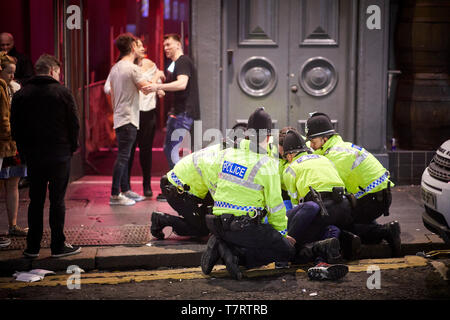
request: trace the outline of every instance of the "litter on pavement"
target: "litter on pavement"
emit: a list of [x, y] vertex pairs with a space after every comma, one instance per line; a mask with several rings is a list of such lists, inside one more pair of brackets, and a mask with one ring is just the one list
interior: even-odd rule
[[12, 275], [16, 277], [15, 281], [28, 282], [34, 282], [43, 280], [46, 275], [51, 274], [55, 274], [55, 272], [47, 270], [41, 269], [34, 269], [28, 272], [17, 272]]

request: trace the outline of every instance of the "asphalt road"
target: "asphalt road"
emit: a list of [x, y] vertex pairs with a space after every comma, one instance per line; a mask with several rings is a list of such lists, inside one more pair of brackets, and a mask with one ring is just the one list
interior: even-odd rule
[[204, 276], [199, 268], [156, 270], [151, 271], [141, 270], [114, 272], [93, 272], [77, 274], [60, 273], [47, 277], [42, 281], [29, 284], [16, 281], [12, 278], [0, 278], [0, 301], [29, 300], [172, 300], [213, 300], [217, 301], [228, 300], [238, 301], [247, 300], [269, 301], [274, 300], [410, 300], [433, 300], [437, 299], [450, 300], [450, 289], [449, 274], [450, 258], [426, 259], [412, 256], [407, 258], [362, 260], [349, 265], [350, 271], [343, 279], [336, 281], [310, 281], [305, 272], [307, 266], [293, 267], [289, 269], [277, 270], [272, 266], [262, 269], [247, 271], [242, 281], [232, 280], [222, 266], [216, 268], [210, 276]]

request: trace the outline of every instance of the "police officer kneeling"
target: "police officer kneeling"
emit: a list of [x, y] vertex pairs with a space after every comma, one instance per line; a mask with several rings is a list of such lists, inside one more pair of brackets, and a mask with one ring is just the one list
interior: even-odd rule
[[[289, 223], [288, 231], [296, 238], [297, 246], [304, 242], [310, 242], [320, 240], [319, 236], [323, 233], [324, 228], [335, 226], [341, 230], [334, 232], [334, 237], [338, 238], [342, 230], [351, 228], [353, 223], [351, 205], [345, 194], [345, 185], [331, 161], [321, 155], [313, 155], [311, 150], [306, 146], [305, 142], [299, 133], [293, 130], [286, 133], [283, 146], [284, 156], [289, 163], [283, 174], [283, 181], [294, 205], [304, 202], [287, 212]], [[360, 241], [347, 241], [341, 243], [345, 258], [358, 254], [360, 247]], [[312, 207], [311, 202], [317, 204]]]
[[211, 154], [208, 150], [204, 149], [190, 154], [180, 160], [171, 171], [161, 178], [160, 185], [162, 192], [169, 204], [180, 216], [175, 216], [159, 212], [153, 212], [151, 219], [151, 232], [153, 236], [160, 240], [164, 239], [163, 227], [171, 226], [177, 235], [184, 236], [201, 237], [209, 235], [209, 231], [206, 226], [205, 217], [208, 212], [208, 206], [212, 206], [213, 201], [208, 188], [197, 164], [199, 159], [203, 156], [207, 156]]
[[259, 108], [249, 117], [247, 134], [248, 138], [241, 141], [238, 148], [231, 148], [224, 150], [222, 166], [214, 196], [213, 216], [207, 218], [207, 225], [213, 234], [208, 241], [207, 248], [201, 259], [201, 266], [204, 274], [209, 274], [216, 263], [221, 258], [234, 279], [240, 280], [242, 276], [240, 265], [250, 268], [261, 266], [273, 262], [286, 262], [291, 260], [295, 254], [295, 240], [287, 235], [287, 221], [286, 212], [280, 189], [280, 178], [276, 161], [267, 154], [267, 144], [269, 140], [272, 121], [270, 116], [263, 108]]
[[389, 172], [383, 166], [370, 152], [350, 142], [344, 142], [342, 138], [334, 129], [329, 116], [323, 113], [315, 113], [307, 120], [307, 137], [311, 143], [311, 147], [315, 150], [314, 154], [325, 156], [333, 162], [343, 181], [348, 192], [357, 200], [353, 202], [353, 210], [354, 224], [352, 232], [361, 237], [362, 242], [367, 244], [378, 243], [384, 239], [390, 244], [393, 256], [401, 256], [400, 224], [396, 221], [382, 225], [378, 224], [375, 220], [382, 215], [388, 216], [392, 198], [390, 187], [394, 185], [390, 180]]

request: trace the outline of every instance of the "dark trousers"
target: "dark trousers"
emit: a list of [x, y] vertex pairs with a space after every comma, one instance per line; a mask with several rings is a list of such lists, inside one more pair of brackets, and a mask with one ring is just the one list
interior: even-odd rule
[[179, 150], [184, 137], [190, 132], [194, 121], [186, 112], [175, 115], [169, 115], [166, 125], [166, 134], [163, 148], [170, 168], [171, 170], [179, 160]]
[[369, 194], [357, 200], [356, 206], [353, 210], [354, 224], [349, 231], [350, 231], [359, 236], [363, 244], [375, 244], [379, 243], [383, 240], [385, 233], [383, 230], [383, 226], [377, 223], [375, 220], [383, 215], [388, 215], [390, 206], [392, 201], [391, 191], [386, 189], [379, 192], [380, 193]]
[[324, 218], [324, 222], [328, 225], [334, 225], [341, 229], [345, 229], [352, 225], [353, 221], [354, 222], [352, 214], [352, 209], [350, 201], [346, 198], [344, 198], [339, 202], [334, 201], [336, 200], [328, 199], [323, 201], [324, 205], [328, 212], [329, 216]]
[[384, 214], [386, 217], [389, 213], [389, 209], [392, 201], [392, 197], [390, 192], [384, 190], [376, 194], [369, 194], [357, 200], [355, 208], [353, 210], [354, 222], [360, 224], [368, 224], [375, 220]]
[[294, 238], [297, 246], [302, 244], [320, 240], [322, 234], [326, 226], [322, 220], [320, 214], [320, 207], [313, 201], [302, 203], [288, 211], [287, 210], [288, 224], [288, 234]]
[[47, 188], [48, 188], [50, 205], [49, 216], [49, 222], [51, 230], [51, 253], [63, 250], [65, 239], [64, 233], [65, 213], [65, 203], [64, 199], [70, 176], [71, 157], [65, 159], [55, 160], [44, 162], [27, 161], [28, 171], [28, 176], [30, 184], [29, 191], [30, 202], [28, 210], [28, 221], [29, 229], [27, 237], [27, 248], [30, 253], [38, 252], [39, 251], [43, 233], [43, 219]]
[[[132, 167], [133, 164], [136, 147], [139, 147], [139, 157], [143, 178], [143, 191], [151, 190], [151, 181], [152, 159], [152, 151], [154, 138], [155, 134], [156, 124], [156, 110], [150, 110], [152, 111], [140, 112], [140, 123], [139, 128], [135, 142], [131, 149], [130, 159], [128, 166], [128, 182], [130, 180]], [[130, 190], [131, 188], [130, 182], [129, 182], [128, 185]]]
[[322, 240], [333, 237], [339, 238], [340, 229], [333, 225], [329, 225], [327, 221], [322, 218], [320, 214], [320, 206], [314, 202], [310, 201], [308, 202], [302, 203], [287, 212], [288, 222], [288, 234], [296, 240], [296, 247], [300, 247], [305, 244]]
[[269, 224], [260, 224], [245, 216], [236, 217], [231, 214], [224, 214], [220, 216], [208, 216], [206, 221], [209, 229], [212, 233], [225, 242], [233, 253], [235, 255], [239, 257], [239, 264], [244, 266], [248, 269], [258, 267], [273, 262], [284, 262], [291, 261], [295, 255], [295, 247], [291, 245], [287, 239], [283, 236]]
[[125, 192], [130, 190], [129, 184], [128, 173], [128, 166], [132, 147], [135, 142], [137, 133], [137, 128], [130, 123], [120, 127], [115, 130], [118, 144], [118, 153], [116, 161], [114, 165], [113, 171], [113, 175], [111, 195], [119, 195], [120, 191]]
[[171, 216], [167, 217], [169, 223], [173, 230], [177, 235], [184, 236], [202, 237], [208, 235], [209, 231], [206, 225], [205, 217], [208, 212], [208, 206], [213, 206], [213, 200], [209, 193], [207, 195], [204, 199], [200, 199], [185, 192], [181, 194], [176, 191], [174, 186], [169, 181], [165, 175], [161, 180], [161, 187], [162, 193], [166, 198], [168, 203], [181, 217]]
[[270, 225], [268, 224], [259, 224], [253, 223], [242, 230], [236, 231], [229, 230], [224, 232], [221, 238], [240, 258], [240, 264], [249, 269], [261, 266], [273, 262], [285, 262], [290, 261], [295, 254], [295, 248], [290, 245], [289, 241]]

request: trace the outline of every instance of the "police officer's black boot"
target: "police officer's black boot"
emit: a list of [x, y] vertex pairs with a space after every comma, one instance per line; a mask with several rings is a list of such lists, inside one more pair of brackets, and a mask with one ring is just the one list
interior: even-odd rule
[[202, 254], [201, 259], [201, 267], [202, 271], [205, 275], [209, 275], [211, 272], [214, 266], [220, 258], [220, 254], [218, 249], [219, 245], [219, 240], [215, 235], [211, 235], [211, 236], [208, 241], [206, 251]]
[[163, 240], [164, 238], [163, 228], [169, 225], [168, 221], [169, 219], [166, 214], [159, 212], [153, 212], [151, 218], [151, 226], [150, 230], [152, 235], [159, 240]]
[[392, 256], [395, 257], [400, 257], [402, 253], [401, 250], [401, 240], [400, 235], [401, 231], [400, 229], [400, 225], [398, 221], [392, 221], [392, 222], [382, 225], [383, 237], [388, 243], [392, 251]]
[[225, 264], [226, 268], [233, 278], [237, 280], [241, 280], [243, 276], [241, 270], [240, 272], [239, 263], [239, 258], [235, 255], [233, 254], [231, 250], [224, 241], [220, 240], [218, 240], [218, 249], [220, 256]]
[[320, 257], [326, 259], [327, 263], [332, 264], [341, 263], [343, 259], [340, 252], [340, 244], [338, 238], [331, 238], [315, 242], [312, 245], [312, 251], [315, 257]]
[[341, 230], [341, 233], [339, 238], [343, 257], [347, 260], [355, 260], [359, 259], [361, 251], [361, 238], [358, 236], [350, 232], [345, 230]]

